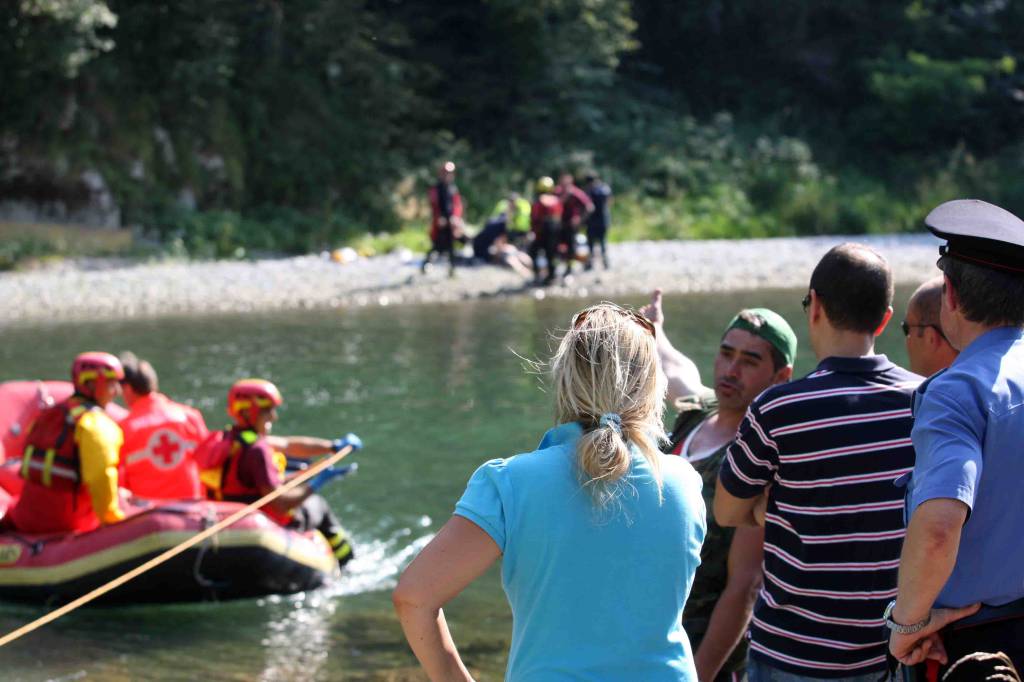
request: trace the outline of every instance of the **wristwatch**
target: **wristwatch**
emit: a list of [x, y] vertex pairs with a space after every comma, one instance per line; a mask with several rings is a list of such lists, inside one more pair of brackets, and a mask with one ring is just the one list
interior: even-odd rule
[[884, 618], [885, 624], [891, 631], [905, 635], [917, 633], [927, 627], [931, 619], [931, 612], [922, 620], [916, 623], [907, 625], [899, 623], [892, 619], [892, 612], [896, 604], [896, 600], [892, 600], [887, 606], [884, 612]]

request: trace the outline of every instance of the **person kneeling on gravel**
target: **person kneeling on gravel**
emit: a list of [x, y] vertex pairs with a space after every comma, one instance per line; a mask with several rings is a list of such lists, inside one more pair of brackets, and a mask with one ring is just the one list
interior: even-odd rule
[[[283, 402], [280, 392], [273, 383], [259, 379], [245, 379], [235, 383], [228, 393], [228, 413], [235, 422], [230, 428], [214, 433], [197, 449], [196, 458], [201, 470], [201, 477], [209, 492], [210, 497], [217, 500], [251, 503], [270, 493], [282, 483], [288, 456], [304, 459], [322, 456], [352, 445], [353, 450], [361, 448], [361, 442], [353, 433], [333, 441], [314, 437], [283, 437], [270, 435], [272, 425], [278, 418], [277, 409]], [[325, 470], [302, 485], [282, 495], [262, 509], [265, 513], [283, 526], [305, 531], [316, 529], [322, 533], [331, 546], [341, 567], [354, 558], [354, 552], [345, 530], [325, 499], [317, 493], [327, 483], [344, 475], [347, 470], [332, 468]]]

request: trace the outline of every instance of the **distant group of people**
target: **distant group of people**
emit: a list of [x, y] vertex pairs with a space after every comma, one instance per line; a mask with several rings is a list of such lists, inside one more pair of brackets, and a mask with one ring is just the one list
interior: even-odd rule
[[[447, 629], [441, 607], [498, 560], [514, 619], [507, 679], [738, 680], [785, 682], [827, 679], [866, 682], [889, 678], [899, 663], [905, 680], [1016, 680], [1024, 658], [1024, 557], [1021, 553], [1024, 416], [1024, 221], [988, 203], [964, 200], [940, 205], [925, 223], [941, 239], [939, 276], [922, 284], [910, 298], [902, 322], [911, 372], [875, 353], [874, 344], [893, 316], [893, 275], [881, 253], [849, 242], [829, 250], [813, 270], [802, 305], [817, 367], [803, 378], [792, 379], [798, 339], [784, 317], [766, 308], [741, 309], [725, 327], [715, 356], [713, 386], [706, 387], [695, 364], [665, 337], [661, 291], [640, 314], [608, 303], [586, 308], [574, 316], [551, 363], [556, 424], [533, 453], [486, 462], [473, 475], [451, 519], [405, 571], [393, 595], [396, 608], [412, 649], [432, 680], [472, 680]], [[657, 451], [665, 395], [678, 412], [673, 427]]]
[[430, 235], [431, 247], [424, 258], [422, 267], [425, 272], [435, 254], [448, 259], [450, 276], [455, 274], [459, 245], [471, 242], [474, 262], [507, 266], [528, 278], [532, 272], [535, 283], [547, 285], [555, 281], [558, 261], [564, 263], [563, 278], [571, 275], [574, 261], [578, 260], [577, 241], [581, 227], [585, 227], [588, 250], [584, 268], [593, 268], [599, 250], [605, 269], [611, 267], [607, 251], [607, 237], [611, 221], [612, 191], [595, 173], [587, 173], [583, 188], [577, 187], [571, 173], [562, 174], [557, 185], [551, 177], [542, 177], [535, 182], [533, 203], [514, 192], [500, 200], [484, 225], [475, 235], [469, 236], [463, 217], [463, 201], [454, 181], [456, 166], [449, 160], [439, 167], [438, 182], [431, 187], [428, 194], [431, 211]]
[[[176, 402], [159, 392], [158, 375], [150, 363], [127, 352], [118, 357], [104, 352], [87, 352], [76, 356], [70, 372], [74, 390], [71, 397], [42, 410], [29, 429], [19, 471], [24, 480], [22, 491], [2, 522], [15, 530], [28, 533], [55, 533], [90, 530], [124, 520], [131, 508], [162, 501], [207, 499], [251, 503], [272, 491], [284, 481], [288, 458], [309, 459], [337, 451], [350, 441], [303, 437], [281, 437], [270, 434], [283, 398], [274, 383], [254, 378], [238, 381], [229, 389], [227, 409], [233, 423], [224, 430], [209, 433], [200, 411]], [[263, 511], [283, 526], [305, 531], [320, 530], [342, 566], [354, 557], [347, 534], [325, 500], [315, 493], [344, 472], [331, 466], [301, 486], [278, 497]], [[118, 423], [103, 409], [121, 395], [129, 411]]]

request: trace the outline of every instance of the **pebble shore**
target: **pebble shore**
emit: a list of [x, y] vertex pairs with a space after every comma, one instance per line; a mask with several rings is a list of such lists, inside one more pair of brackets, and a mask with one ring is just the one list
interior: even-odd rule
[[585, 272], [579, 266], [570, 282], [536, 289], [512, 271], [494, 266], [458, 267], [456, 278], [448, 278], [446, 266], [436, 265], [425, 275], [419, 272], [419, 254], [388, 254], [341, 265], [320, 255], [254, 261], [168, 262], [69, 261], [49, 268], [0, 274], [0, 323], [86, 319], [117, 319], [178, 314], [207, 314], [445, 302], [494, 297], [616, 297], [646, 293], [656, 287], [675, 293], [805, 287], [815, 263], [832, 245], [851, 240], [871, 245], [886, 257], [892, 267], [898, 284], [917, 284], [934, 275], [938, 241], [929, 235], [789, 238], [735, 240], [632, 242], [609, 245], [611, 269]]

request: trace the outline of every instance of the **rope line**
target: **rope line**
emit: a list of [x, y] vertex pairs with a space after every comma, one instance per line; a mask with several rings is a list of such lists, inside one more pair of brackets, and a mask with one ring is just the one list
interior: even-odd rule
[[258, 500], [235, 512], [221, 521], [187, 540], [169, 549], [131, 570], [57, 609], [15, 630], [0, 638], [0, 648], [73, 611], [120, 586], [209, 538], [300, 485], [348, 455], [352, 450], [352, 446], [346, 446], [338, 451], [314, 464]]

